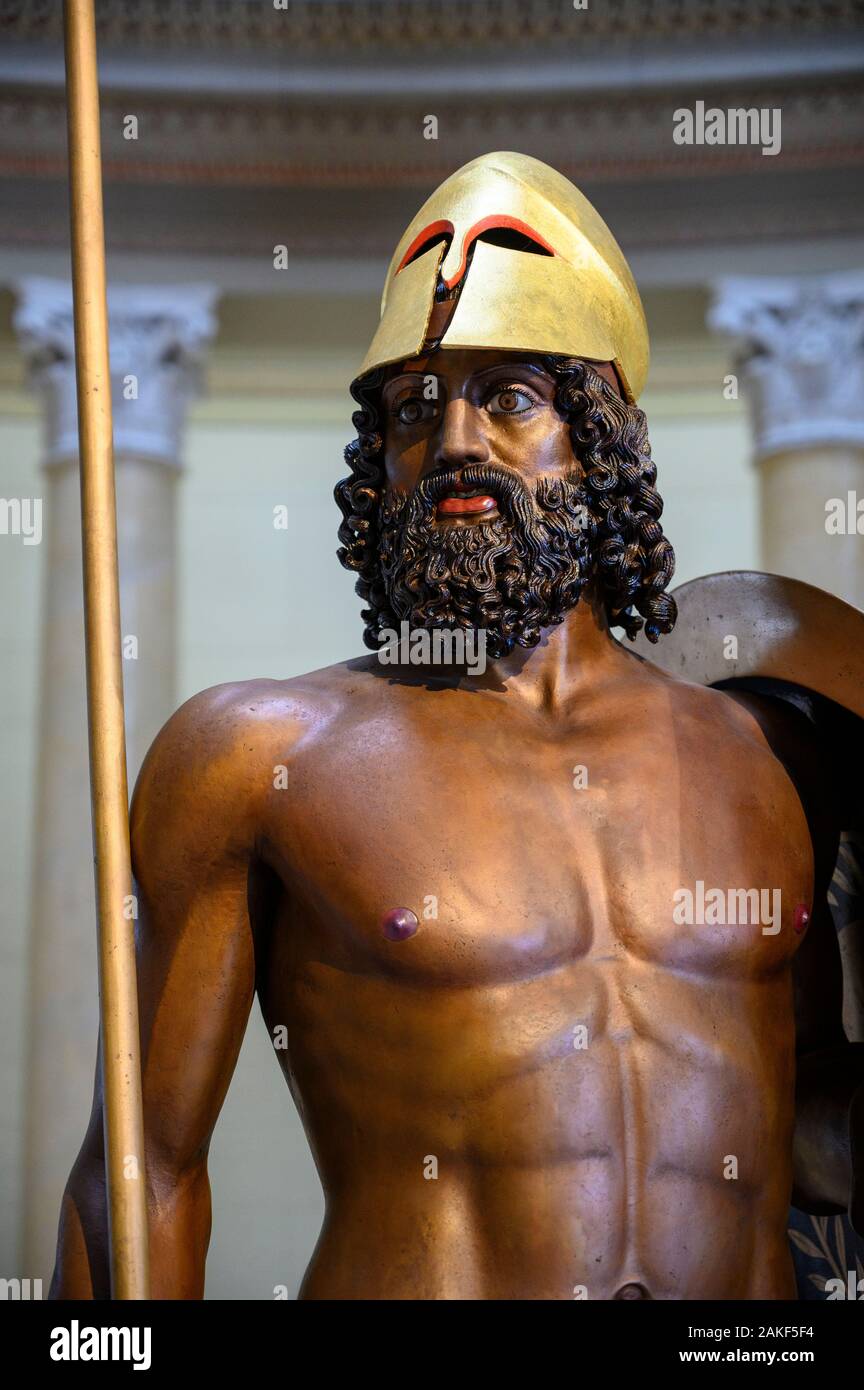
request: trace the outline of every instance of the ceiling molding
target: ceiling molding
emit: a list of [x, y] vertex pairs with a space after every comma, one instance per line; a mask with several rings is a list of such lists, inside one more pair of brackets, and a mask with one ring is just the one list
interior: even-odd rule
[[[791, 0], [616, 0], [615, 4], [588, 4], [584, 10], [559, 0], [437, 0], [421, 0], [232, 0], [100, 0], [97, 13], [98, 42], [105, 48], [221, 51], [276, 50], [302, 54], [346, 52], [356, 55], [392, 48], [409, 55], [448, 52], [467, 44], [486, 51], [508, 50], [512, 45], [600, 44], [624, 47], [649, 37], [671, 46], [730, 37], [736, 40], [785, 35], [791, 29], [802, 38], [858, 27], [862, 19], [859, 0], [798, 4]], [[0, 31], [19, 41], [59, 44], [62, 40], [62, 8], [52, 0], [0, 0]]]
[[[338, 105], [317, 102], [295, 106], [275, 102], [112, 94], [102, 100], [103, 158], [106, 179], [124, 183], [189, 183], [271, 187], [348, 188], [433, 186], [480, 148], [509, 148], [516, 136], [520, 150], [543, 157], [574, 179], [630, 180], [639, 176], [688, 178], [744, 169], [763, 177], [775, 171], [857, 165], [864, 154], [864, 82], [857, 76], [785, 86], [763, 84], [756, 90], [742, 83], [711, 89], [710, 107], [768, 107], [782, 110], [781, 155], [764, 157], [760, 146], [678, 145], [673, 140], [673, 115], [682, 96], [641, 90], [607, 93], [600, 100], [542, 98], [519, 106], [490, 91], [482, 101], [461, 101], [437, 110], [438, 139], [424, 140], [422, 103]], [[8, 88], [0, 95], [0, 173], [7, 177], [64, 178], [67, 168], [64, 94]], [[138, 119], [138, 139], [124, 139], [124, 120], [130, 113]]]
[[[566, 0], [289, 0], [284, 11], [268, 0], [100, 0], [98, 8], [106, 219], [109, 248], [130, 253], [267, 260], [275, 245], [286, 245], [293, 260], [385, 260], [421, 198], [463, 163], [490, 149], [513, 149], [545, 159], [585, 189], [630, 255], [738, 245], [858, 238], [864, 233], [864, 57], [863, 0], [617, 0], [577, 10]], [[63, 248], [68, 242], [66, 139], [59, 2], [55, 0], [0, 0], [0, 247]], [[673, 139], [674, 111], [701, 101], [712, 107], [780, 110], [783, 147], [770, 157], [757, 146], [677, 145]], [[137, 117], [138, 139], [124, 139], [124, 117]], [[427, 116], [437, 119], [437, 139], [424, 139]]]

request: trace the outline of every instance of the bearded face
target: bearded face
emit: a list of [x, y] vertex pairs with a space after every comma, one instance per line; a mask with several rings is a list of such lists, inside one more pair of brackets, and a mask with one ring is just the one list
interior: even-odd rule
[[[435, 473], [421, 480], [410, 494], [388, 490], [382, 505], [378, 556], [387, 605], [397, 624], [406, 620], [412, 628], [474, 629], [485, 633], [486, 650], [493, 659], [509, 654], [514, 645], [535, 646], [544, 628], [558, 623], [575, 606], [591, 574], [591, 536], [593, 528], [584, 487], [568, 479], [541, 477], [531, 486], [510, 470], [485, 463]], [[494, 501], [493, 515], [465, 521], [450, 519], [438, 505], [454, 497], [468, 499], [474, 494]]]
[[[339, 561], [357, 573], [357, 591], [366, 601], [364, 642], [376, 651], [386, 639], [381, 635], [406, 621], [414, 629], [482, 630], [492, 659], [538, 644], [543, 629], [561, 622], [590, 584], [612, 627], [620, 625], [631, 639], [643, 628], [650, 642], [673, 629], [676, 605], [666, 590], [674, 572], [674, 553], [659, 524], [662, 510], [643, 412], [623, 400], [605, 373], [578, 358], [536, 358], [548, 382], [530, 410], [510, 409], [530, 378], [523, 373], [520, 384], [455, 394], [457, 422], [448, 434], [441, 413], [429, 412], [416, 390], [405, 404], [382, 369], [354, 383], [352, 391], [361, 408], [353, 415], [359, 438], [345, 449], [351, 472], [334, 490], [341, 514]], [[481, 363], [484, 372], [499, 376], [498, 368]]]

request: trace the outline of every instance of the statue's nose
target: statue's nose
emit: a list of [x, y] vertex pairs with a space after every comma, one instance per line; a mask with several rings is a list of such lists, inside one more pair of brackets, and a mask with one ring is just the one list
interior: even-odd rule
[[482, 413], [469, 402], [460, 397], [449, 402], [442, 416], [434, 458], [436, 468], [458, 468], [489, 461], [490, 452], [482, 425]]

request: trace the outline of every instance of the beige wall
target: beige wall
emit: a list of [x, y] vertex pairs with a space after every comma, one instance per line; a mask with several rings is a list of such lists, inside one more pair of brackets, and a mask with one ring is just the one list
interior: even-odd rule
[[[286, 677], [360, 652], [359, 601], [350, 577], [335, 561], [337, 513], [331, 489], [344, 470], [340, 454], [351, 432], [347, 383], [375, 310], [372, 300], [311, 304], [235, 299], [223, 305], [221, 333], [208, 370], [209, 394], [193, 408], [185, 449], [186, 469], [180, 485], [179, 668], [177, 703], [212, 683], [261, 675]], [[758, 567], [755, 476], [748, 462], [748, 430], [741, 405], [723, 399], [724, 349], [701, 330], [702, 298], [678, 294], [647, 299], [655, 346], [654, 386], [644, 397], [666, 510], [664, 523], [678, 554], [677, 582], [714, 569]], [[293, 1295], [317, 1237], [323, 1206], [314, 1166], [256, 1007], [212, 1147], [214, 1220], [207, 1293], [212, 1298], [269, 1298], [280, 1283]], [[0, 1274], [50, 1277], [50, 1270], [20, 1270], [17, 1254], [29, 879], [37, 698], [40, 569], [44, 547], [23, 547], [20, 538], [0, 537], [0, 627], [3, 671], [0, 703], [0, 914]], [[16, 350], [7, 331], [0, 339], [0, 456], [4, 460], [2, 496], [40, 495], [38, 406], [23, 392]], [[273, 529], [273, 507], [284, 502], [291, 512], [288, 532]]]
[[[0, 1278], [26, 1274], [18, 1264], [17, 1247], [20, 1206], [24, 1066], [27, 987], [27, 938], [33, 796], [36, 770], [36, 734], [38, 707], [39, 598], [42, 546], [24, 546], [20, 537], [0, 536]], [[2, 414], [0, 420], [1, 497], [31, 497], [39, 495], [39, 433], [36, 419]]]

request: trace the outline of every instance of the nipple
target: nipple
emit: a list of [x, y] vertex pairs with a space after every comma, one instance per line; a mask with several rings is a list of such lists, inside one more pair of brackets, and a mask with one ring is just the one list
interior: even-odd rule
[[810, 912], [805, 903], [799, 903], [795, 908], [793, 916], [793, 928], [796, 934], [800, 935], [805, 931], [810, 919]]
[[398, 907], [387, 912], [381, 919], [381, 929], [384, 936], [390, 941], [401, 942], [413, 936], [418, 930], [419, 922], [415, 913], [409, 909], [402, 907]]
[[651, 1296], [645, 1287], [640, 1283], [631, 1282], [624, 1285], [613, 1295], [613, 1300], [620, 1301], [650, 1300]]

